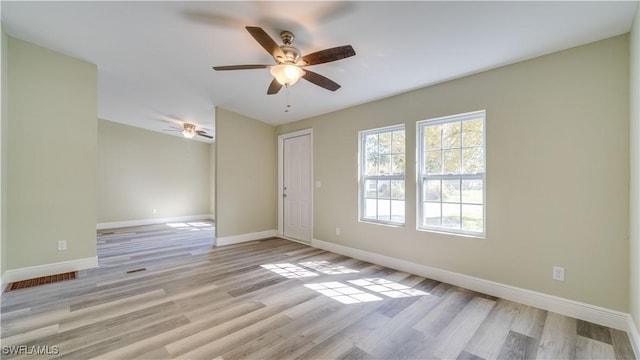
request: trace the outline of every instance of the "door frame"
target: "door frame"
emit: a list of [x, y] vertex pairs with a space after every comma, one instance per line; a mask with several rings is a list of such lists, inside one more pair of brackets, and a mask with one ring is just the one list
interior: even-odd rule
[[[314, 172], [313, 161], [314, 157], [313, 150], [313, 128], [310, 128], [284, 134], [278, 136], [278, 183], [277, 187], [278, 205], [278, 234], [282, 237], [291, 240], [310, 244], [313, 239], [313, 223], [314, 215], [313, 211], [314, 205], [314, 178], [313, 174]], [[283, 199], [284, 175], [284, 143], [286, 139], [298, 137], [308, 135], [309, 135], [310, 147], [309, 155], [310, 157], [310, 182], [309, 186], [310, 192], [310, 209], [309, 213], [310, 235], [309, 243], [296, 239], [289, 238], [284, 235], [284, 204]]]

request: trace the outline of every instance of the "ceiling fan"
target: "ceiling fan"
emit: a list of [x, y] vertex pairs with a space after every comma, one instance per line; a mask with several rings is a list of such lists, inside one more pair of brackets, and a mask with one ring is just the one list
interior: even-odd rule
[[207, 132], [203, 130], [198, 130], [195, 124], [187, 123], [185, 122], [182, 129], [174, 126], [170, 126], [171, 130], [163, 130], [165, 131], [169, 131], [182, 132], [183, 136], [190, 139], [192, 138], [196, 135], [211, 139], [213, 139], [213, 136], [207, 134]]
[[302, 68], [303, 67], [331, 62], [353, 56], [356, 54], [351, 45], [340, 46], [319, 51], [303, 56], [299, 50], [293, 46], [294, 35], [289, 31], [281, 31], [280, 37], [284, 45], [279, 45], [260, 27], [246, 26], [247, 30], [253, 37], [276, 61], [276, 65], [267, 65], [263, 64], [253, 65], [214, 66], [213, 69], [218, 71], [229, 70], [240, 70], [269, 68], [271, 73], [274, 78], [266, 91], [268, 95], [277, 94], [283, 86], [287, 87], [296, 83], [300, 78], [331, 91], [336, 91], [341, 85], [319, 74]]

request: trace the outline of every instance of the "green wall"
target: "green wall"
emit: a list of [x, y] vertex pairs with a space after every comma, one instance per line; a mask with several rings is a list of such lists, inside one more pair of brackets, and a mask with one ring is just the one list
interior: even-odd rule
[[216, 237], [220, 238], [277, 230], [277, 139], [275, 133], [275, 127], [217, 107], [216, 112], [216, 172], [215, 189], [216, 199]]
[[[314, 132], [314, 179], [322, 181], [322, 187], [314, 189], [314, 238], [341, 245], [458, 273], [621, 311], [628, 312], [629, 246], [629, 54], [628, 37], [624, 35], [432, 86], [393, 97], [278, 127], [278, 134], [311, 127]], [[358, 221], [358, 131], [402, 123], [406, 126], [407, 164], [415, 164], [416, 121], [484, 109], [487, 114], [486, 238], [482, 239], [416, 230], [416, 200], [415, 166], [406, 166], [406, 227], [383, 226]], [[566, 282], [552, 281], [553, 265], [566, 267]], [[341, 227], [341, 235], [336, 235], [335, 227]]]
[[0, 274], [4, 274], [6, 267], [6, 247], [7, 231], [6, 220], [7, 216], [6, 201], [7, 167], [8, 127], [8, 42], [8, 37], [0, 25], [0, 34], [1, 58], [0, 62], [1, 72], [0, 76], [1, 88], [1, 101], [0, 105], [1, 109], [0, 134]]
[[[8, 63], [8, 92], [6, 100], [3, 93], [3, 104], [10, 104], [6, 120], [9, 136], [6, 140], [7, 164], [3, 164], [3, 176], [6, 169], [6, 202], [7, 217], [3, 224], [6, 259], [5, 270], [10, 270], [96, 257], [96, 165], [97, 69], [94, 65], [8, 36], [6, 52]], [[57, 252], [58, 240], [67, 240], [68, 251]]]
[[97, 162], [97, 223], [103, 223], [157, 219], [187, 216], [208, 215], [210, 211], [210, 144], [151, 131], [100, 119], [98, 123]]
[[631, 157], [630, 166], [631, 170], [630, 189], [630, 296], [630, 313], [637, 329], [640, 329], [640, 219], [640, 100], [640, 5], [637, 10], [630, 37], [630, 48], [631, 56], [630, 67], [631, 71], [630, 78], [630, 110], [631, 126], [630, 133]]

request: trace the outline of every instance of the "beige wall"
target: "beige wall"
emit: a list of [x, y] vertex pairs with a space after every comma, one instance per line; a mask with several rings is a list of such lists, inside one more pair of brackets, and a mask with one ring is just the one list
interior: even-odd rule
[[[622, 311], [628, 311], [629, 147], [629, 56], [627, 35], [614, 38], [474, 75], [314, 118], [277, 127], [278, 134], [310, 127], [314, 128], [314, 178], [322, 181], [322, 187], [314, 191], [314, 238], [476, 277]], [[407, 164], [415, 164], [416, 121], [482, 109], [487, 111], [487, 127], [486, 239], [454, 236], [416, 230], [416, 196], [415, 167], [408, 165], [406, 176], [406, 226], [398, 228], [358, 222], [358, 131], [404, 122], [407, 133]], [[551, 279], [553, 265], [566, 267], [566, 282], [558, 282]], [[335, 234], [335, 227], [341, 227], [341, 236]]]
[[[8, 121], [7, 172], [7, 222], [2, 225], [7, 226], [6, 251], [6, 270], [80, 259], [96, 257], [96, 150], [97, 70], [96, 66], [14, 38], [8, 37]], [[58, 240], [67, 240], [68, 251], [57, 252]]]
[[100, 119], [98, 123], [97, 212], [98, 223], [144, 220], [209, 214], [210, 202], [210, 148], [209, 144], [129, 126]]
[[631, 157], [630, 166], [631, 170], [630, 205], [630, 301], [630, 312], [635, 323], [637, 329], [640, 329], [640, 219], [640, 100], [640, 5], [636, 13], [630, 37], [630, 50], [631, 56], [630, 67], [631, 71], [630, 76], [630, 107], [631, 129], [630, 133]]
[[216, 234], [218, 238], [248, 234], [277, 229], [277, 199], [276, 195], [277, 179], [277, 139], [275, 133], [275, 127], [217, 107], [216, 112]]

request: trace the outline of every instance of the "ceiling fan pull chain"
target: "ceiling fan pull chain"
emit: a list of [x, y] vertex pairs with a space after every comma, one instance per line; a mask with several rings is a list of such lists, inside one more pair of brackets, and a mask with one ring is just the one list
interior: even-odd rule
[[288, 85], [285, 85], [286, 97], [286, 103], [285, 112], [289, 112], [289, 111], [291, 107], [289, 98], [290, 94], [289, 87]]

